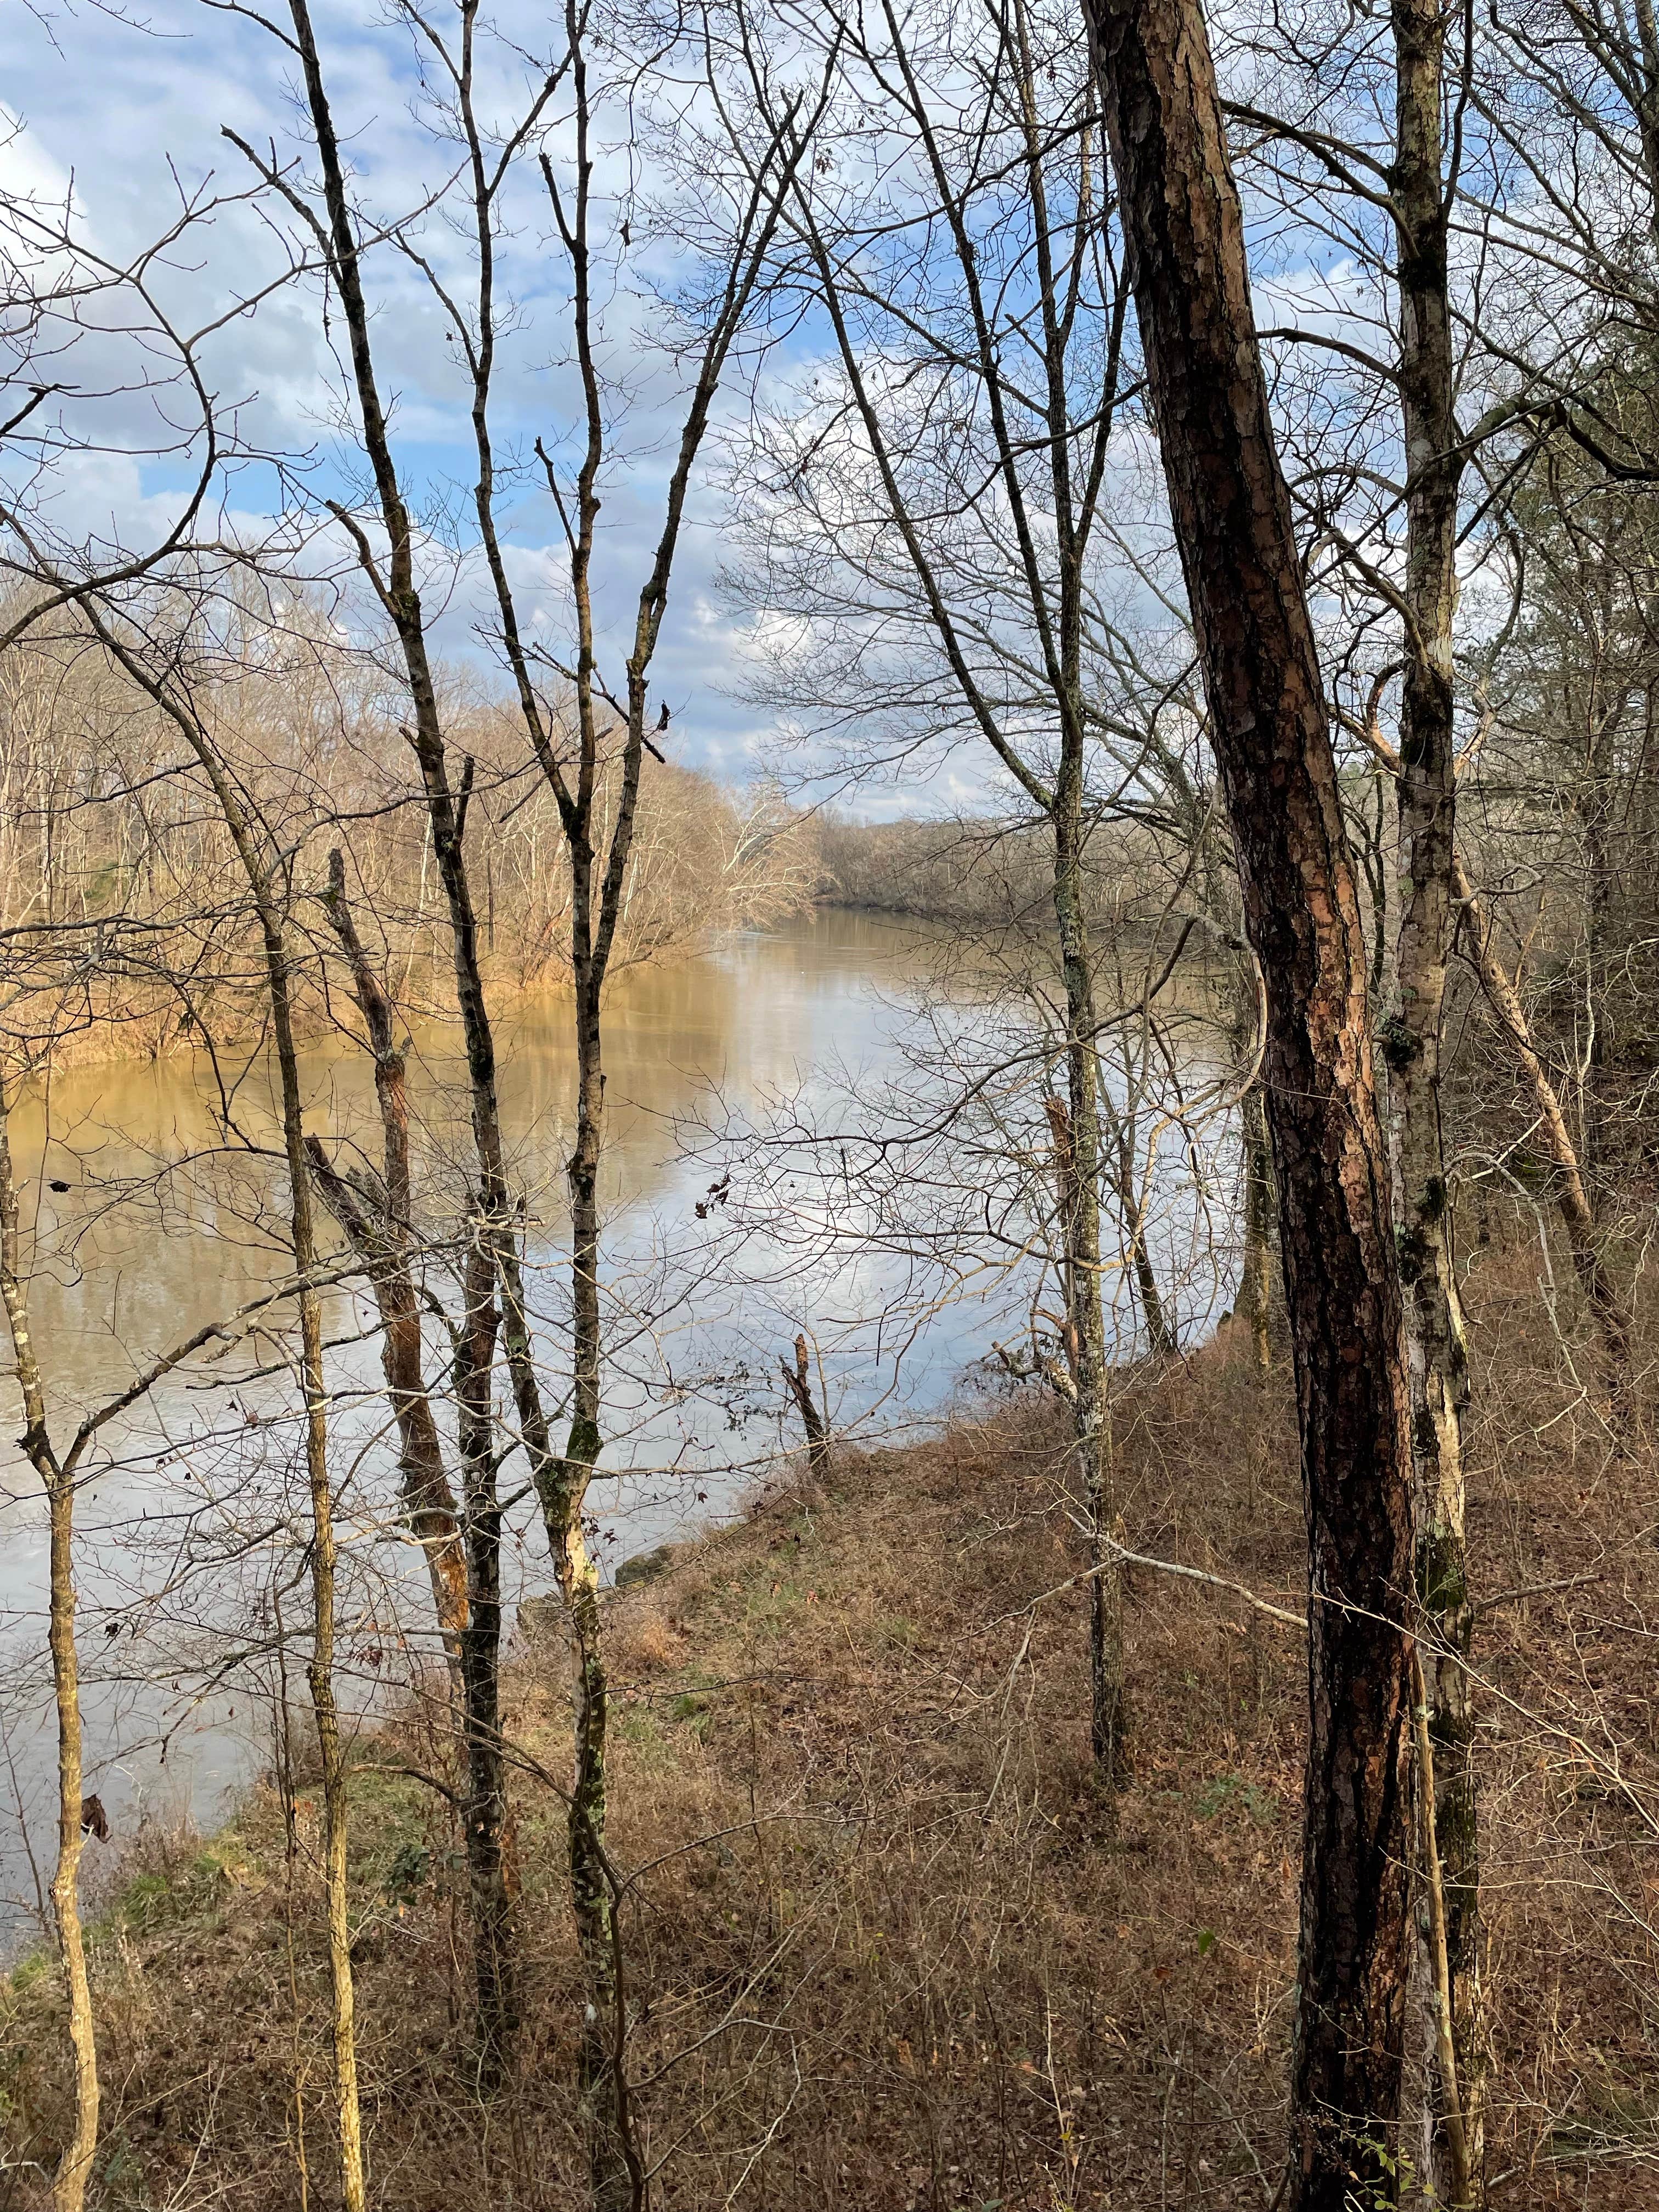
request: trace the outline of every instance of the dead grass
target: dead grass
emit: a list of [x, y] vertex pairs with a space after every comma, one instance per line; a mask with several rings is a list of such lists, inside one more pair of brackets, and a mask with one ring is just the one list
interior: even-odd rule
[[[1218, 1594], [1143, 1573], [1128, 1595], [1135, 1773], [1115, 1807], [1097, 1791], [1088, 1759], [1082, 1593], [1031, 1604], [1080, 1566], [1058, 1413], [1027, 1396], [964, 1419], [927, 1446], [843, 1460], [826, 1494], [785, 1496], [682, 1553], [664, 1577], [611, 1600], [613, 1854], [635, 1874], [624, 1918], [632, 2003], [629, 2056], [661, 2212], [842, 2212], [1266, 2208], [1278, 2177], [1294, 1954], [1304, 1668], [1297, 1639]], [[1489, 2160], [1496, 2206], [1645, 2207], [1659, 2188], [1659, 1978], [1651, 1679], [1659, 1587], [1653, 1455], [1641, 1435], [1609, 1436], [1540, 1311], [1534, 1255], [1492, 1249], [1476, 1270], [1470, 1515], [1479, 1588], [1490, 1593], [1593, 1574], [1598, 1579], [1504, 1604], [1480, 1630], [1493, 2071]], [[276, 1796], [261, 1790], [210, 1850], [155, 1838], [101, 1920], [94, 1946], [107, 2101], [99, 2189], [106, 2206], [331, 2206], [324, 1963], [307, 1808], [290, 1883]], [[582, 2199], [569, 2087], [579, 1984], [563, 1901], [561, 1808], [526, 1768], [516, 1799], [526, 2014], [515, 2094], [485, 2111], [469, 2087], [466, 1938], [450, 1814], [417, 1781], [366, 1768], [357, 1777], [354, 1849], [365, 2105], [375, 2201], [386, 2208], [576, 2207]], [[1302, 1571], [1293, 1424], [1284, 1378], [1262, 1392], [1224, 1343], [1160, 1376], [1126, 1378], [1113, 1426], [1125, 1522], [1136, 1548], [1218, 1567], [1268, 1595], [1295, 1598]], [[52, 1974], [31, 1966], [4, 2000], [9, 2166], [0, 2206], [34, 2204], [62, 2114]], [[513, 1663], [510, 1725], [532, 1760], [563, 1771], [562, 1654], [528, 1648]], [[430, 1763], [410, 1725], [373, 1747], [376, 1765]]]

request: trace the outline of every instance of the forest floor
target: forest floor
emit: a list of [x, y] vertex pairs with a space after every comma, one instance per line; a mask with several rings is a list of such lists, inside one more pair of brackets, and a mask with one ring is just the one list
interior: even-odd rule
[[[1305, 1670], [1300, 1638], [1213, 1588], [1135, 1570], [1127, 1595], [1133, 1773], [1115, 1801], [1099, 1787], [1088, 1756], [1085, 1594], [1060, 1410], [1029, 1394], [969, 1409], [938, 1439], [896, 1451], [844, 1455], [817, 1492], [781, 1482], [736, 1524], [678, 1549], [661, 1572], [606, 1601], [612, 1683], [611, 1852], [631, 1878], [621, 1920], [630, 2011], [627, 2062], [659, 2212], [754, 2206], [785, 2212], [1267, 2212], [1280, 2174], [1294, 1961]], [[1471, 1285], [1475, 1376], [1468, 1449], [1476, 1588], [1495, 1598], [1477, 1627], [1492, 2055], [1486, 2156], [1495, 2207], [1651, 2208], [1659, 2194], [1659, 1753], [1651, 1681], [1659, 1613], [1659, 1486], [1650, 1445], [1609, 1428], [1540, 1313], [1534, 1248], [1480, 1253]], [[112, 2207], [331, 2208], [326, 1993], [313, 1801], [303, 1780], [291, 1834], [274, 1784], [258, 1786], [218, 1838], [141, 1835], [107, 1882], [92, 1943], [106, 2100], [94, 2203]], [[563, 1889], [564, 1658], [557, 1640], [519, 1639], [508, 1680], [524, 2018], [512, 2094], [484, 2106], [471, 2087], [463, 1874], [448, 1804], [408, 1770], [443, 1772], [435, 1723], [417, 1711], [356, 1746], [352, 1844], [361, 2062], [373, 2203], [403, 2212], [582, 2204], [571, 2075], [580, 1986]], [[1193, 1359], [1119, 1378], [1113, 1434], [1121, 1512], [1133, 1548], [1218, 1571], [1296, 1607], [1303, 1559], [1292, 1413], [1285, 1376], [1259, 1383], [1227, 1329]], [[64, 2097], [55, 1972], [43, 1956], [0, 1984], [1, 2209], [41, 2204]]]

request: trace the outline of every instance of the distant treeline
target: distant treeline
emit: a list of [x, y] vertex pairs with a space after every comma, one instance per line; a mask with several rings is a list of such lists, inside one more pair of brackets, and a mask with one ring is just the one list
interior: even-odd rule
[[[0, 668], [0, 924], [15, 1041], [85, 1058], [155, 1054], [179, 1042], [246, 1038], [264, 1021], [263, 951], [245, 884], [217, 804], [179, 732], [94, 641], [75, 629], [14, 648]], [[396, 716], [316, 623], [295, 622], [287, 636], [247, 633], [233, 640], [201, 695], [235, 782], [268, 827], [293, 907], [299, 1009], [308, 1029], [326, 1027], [334, 941], [320, 905], [332, 848], [341, 848], [357, 921], [393, 994], [412, 1008], [449, 1002], [450, 931], [414, 761]], [[770, 783], [733, 791], [672, 762], [647, 763], [620, 911], [613, 969], [690, 951], [723, 928], [766, 927], [811, 905], [820, 874], [812, 827]], [[482, 961], [505, 988], [533, 988], [567, 975], [571, 881], [555, 799], [510, 715], [491, 699], [467, 696], [464, 674], [451, 679], [450, 726], [471, 786], [469, 828]], [[600, 812], [614, 814], [620, 767], [607, 744], [599, 769]]]
[[[968, 928], [1019, 928], [1046, 938], [1054, 928], [1053, 845], [1048, 826], [987, 817], [862, 823], [830, 813], [818, 819], [819, 898], [850, 908], [944, 921]], [[1085, 877], [1097, 916], [1109, 912], [1120, 927], [1154, 921], [1162, 904], [1158, 890], [1164, 876], [1151, 845], [1118, 824], [1098, 830], [1089, 848]]]

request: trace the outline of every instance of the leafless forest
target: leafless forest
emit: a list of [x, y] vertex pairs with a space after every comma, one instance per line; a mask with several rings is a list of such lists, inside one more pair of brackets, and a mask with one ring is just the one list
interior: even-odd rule
[[[163, 15], [33, 9], [0, 167], [0, 1285], [11, 1358], [0, 1590], [0, 2209], [591, 2212], [1485, 2212], [1659, 2202], [1659, 33], [1649, 0], [866, 0], [166, 2]], [[191, 87], [154, 161], [138, 110], [169, 70]], [[220, 1762], [214, 1796], [174, 1783], [192, 1741]]]

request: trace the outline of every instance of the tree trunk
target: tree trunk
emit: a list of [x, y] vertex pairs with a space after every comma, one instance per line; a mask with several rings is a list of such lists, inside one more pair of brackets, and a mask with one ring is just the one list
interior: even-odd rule
[[1212, 63], [1197, 0], [1087, 0], [1130, 251], [1147, 374], [1204, 672], [1216, 755], [1236, 841], [1247, 932], [1267, 984], [1265, 1073], [1279, 1190], [1281, 1249], [1297, 1382], [1310, 1552], [1310, 1701], [1297, 2000], [1291, 2080], [1291, 2212], [1344, 2212], [1356, 2193], [1389, 2191], [1401, 2094], [1410, 1935], [1407, 1892], [1410, 1642], [1404, 1627], [1413, 1570], [1408, 1395], [1385, 1152], [1373, 1083], [1363, 926], [1286, 489], [1279, 471], [1252, 314], [1241, 209], [1229, 166]]
[[1586, 1011], [1591, 1024], [1583, 1091], [1581, 1170], [1588, 1199], [1599, 1222], [1603, 1208], [1602, 1194], [1615, 1164], [1611, 1158], [1613, 1057], [1609, 984], [1622, 957], [1612, 928], [1617, 871], [1613, 855], [1615, 749], [1623, 699], [1622, 686], [1618, 706], [1593, 692], [1590, 705], [1594, 732], [1577, 802], [1583, 831]]
[[1454, 888], [1463, 908], [1467, 941], [1487, 998], [1509, 1032], [1533, 1089], [1542, 1142], [1557, 1170], [1556, 1195], [1575, 1270], [1601, 1336], [1614, 1403], [1621, 1403], [1629, 1389], [1630, 1316], [1603, 1260], [1595, 1218], [1558, 1094], [1534, 1042], [1519, 994], [1495, 949], [1492, 924], [1458, 858], [1454, 862]]
[[337, 2133], [343, 2212], [364, 2212], [365, 2186], [355, 2035], [355, 2000], [347, 1901], [347, 1801], [344, 1763], [334, 1686], [336, 1544], [328, 1459], [327, 1403], [310, 1159], [303, 1127], [281, 860], [267, 860], [261, 850], [262, 823], [245, 802], [202, 723], [106, 621], [89, 598], [82, 607], [98, 641], [176, 727], [203, 769], [237, 855], [259, 923], [278, 1083], [284, 1157], [290, 1185], [290, 1235], [298, 1291], [306, 1467], [313, 1522], [310, 1555], [313, 1590], [312, 1650], [307, 1669], [319, 1745], [323, 1802], [323, 1853], [331, 1974]]
[[807, 1440], [808, 1469], [813, 1480], [822, 1485], [829, 1474], [830, 1434], [826, 1422], [817, 1403], [811, 1386], [808, 1346], [805, 1334], [798, 1334], [794, 1346], [795, 1358], [793, 1366], [780, 1356], [780, 1368], [799, 1411]]
[[539, 1488], [556, 1573], [567, 1607], [572, 1638], [574, 1770], [568, 1821], [568, 1853], [577, 1933], [591, 1990], [579, 2047], [579, 2091], [587, 2121], [594, 2212], [626, 2212], [635, 2196], [625, 2137], [621, 2126], [614, 2014], [617, 1998], [612, 1905], [603, 1852], [607, 1810], [606, 1754], [608, 1686], [600, 1634], [598, 1568], [586, 1547], [582, 1509], [602, 1445], [600, 1395], [602, 1327], [599, 1286], [599, 1233], [598, 1179], [602, 1143], [604, 1084], [599, 988], [591, 952], [591, 864], [584, 870], [578, 848], [573, 903], [576, 925], [578, 1089], [576, 1140], [566, 1170], [572, 1220], [573, 1391], [571, 1422], [563, 1453]]
[[1174, 1356], [1178, 1346], [1166, 1312], [1146, 1236], [1143, 1210], [1138, 1202], [1133, 1205], [1130, 1240], [1130, 1255], [1146, 1331], [1149, 1349], [1154, 1359], [1165, 1361]]
[[311, 1507], [312, 1644], [307, 1671], [319, 1747], [323, 1806], [323, 1859], [332, 2013], [337, 2124], [343, 2212], [363, 2212], [366, 2198], [355, 2033], [355, 1990], [348, 1910], [348, 1804], [344, 1756], [334, 1685], [335, 1662], [337, 1542], [334, 1531], [320, 1296], [311, 1284], [318, 1258], [291, 1000], [284, 920], [258, 856], [254, 834], [222, 763], [199, 732], [191, 736], [242, 860], [261, 923], [279, 1082], [284, 1150], [290, 1182], [290, 1227], [295, 1272], [304, 1285], [298, 1293], [306, 1467]]
[[[1100, 1099], [1093, 968], [1084, 899], [1082, 750], [1080, 743], [1064, 744], [1053, 810], [1055, 842], [1054, 896], [1066, 993], [1069, 1158], [1062, 1170], [1064, 1249], [1069, 1327], [1073, 1338], [1074, 1428], [1091, 1544], [1090, 1615], [1091, 1741], [1097, 1773], [1111, 1789], [1121, 1785], [1130, 1769], [1122, 1637], [1121, 1569], [1102, 1540], [1116, 1535], [1117, 1511], [1107, 1434], [1107, 1370], [1100, 1245]], [[1164, 1326], [1153, 1283], [1152, 1304], [1146, 1309], [1149, 1328]], [[1146, 1249], [1136, 1223], [1133, 1237], [1142, 1257]]]
[[[343, 2212], [364, 2212], [366, 2197], [355, 2033], [355, 1990], [348, 1910], [348, 1803], [344, 1758], [334, 1684], [337, 1545], [334, 1531], [320, 1296], [309, 1285], [298, 1292], [307, 1475], [311, 1503], [312, 1645], [307, 1670], [319, 1747], [323, 1804], [323, 1857], [332, 2011], [337, 2124]], [[233, 786], [205, 739], [197, 733], [193, 738], [241, 858], [261, 921], [279, 1080], [285, 1154], [290, 1182], [291, 1234], [295, 1272], [303, 1282], [315, 1273], [318, 1256], [289, 986], [289, 967], [283, 920]]]
[[500, 1563], [501, 1517], [497, 1492], [492, 1389], [500, 1316], [495, 1298], [496, 1259], [490, 1224], [475, 1220], [464, 1277], [465, 1310], [455, 1354], [455, 1381], [461, 1461], [465, 1482], [468, 1602], [460, 1644], [466, 1772], [464, 1822], [473, 1939], [480, 2093], [488, 2097], [498, 2093], [507, 2072], [518, 2023], [515, 1926], [505, 1857], [507, 1807], [500, 1713]]
[[441, 1440], [424, 1380], [422, 1325], [411, 1255], [412, 1190], [405, 1054], [397, 1042], [392, 1004], [368, 959], [346, 898], [343, 854], [337, 849], [330, 854], [330, 879], [324, 907], [350, 967], [354, 989], [368, 1033], [382, 1131], [383, 1181], [378, 1194], [346, 1184], [331, 1167], [319, 1140], [309, 1139], [308, 1151], [323, 1199], [354, 1247], [374, 1262], [369, 1280], [380, 1317], [382, 1369], [398, 1435], [401, 1485], [410, 1528], [425, 1550], [440, 1635], [452, 1669], [459, 1670], [467, 1610], [467, 1564], [454, 1498], [446, 1473]]
[[[1406, 626], [1397, 794], [1401, 888], [1395, 959], [1395, 1000], [1382, 1036], [1390, 1079], [1395, 1227], [1407, 1330], [1419, 1601], [1429, 1648], [1429, 1720], [1452, 2012], [1450, 2028], [1470, 2172], [1480, 2188], [1484, 2039], [1474, 1722], [1468, 1669], [1474, 1618], [1468, 1583], [1462, 1423], [1469, 1387], [1442, 1132], [1441, 1076], [1445, 986], [1455, 927], [1455, 736], [1454, 638], [1459, 493], [1463, 462], [1454, 402], [1454, 345], [1448, 276], [1448, 204], [1441, 165], [1445, 18], [1439, 0], [1392, 0], [1396, 74], [1396, 155], [1391, 184], [1401, 319], [1399, 370], [1407, 467]], [[1428, 2175], [1443, 2201], [1451, 2202], [1443, 2078], [1426, 2127]], [[1428, 1932], [1420, 1911], [1419, 1980], [1425, 2002], [1435, 1997]]]
[[100, 2096], [94, 2014], [78, 1902], [78, 1869], [82, 1849], [83, 1758], [75, 1620], [76, 1601], [73, 1558], [75, 1472], [60, 1464], [47, 1435], [44, 1388], [33, 1340], [21, 1250], [20, 1206], [11, 1159], [7, 1105], [0, 1099], [0, 1279], [25, 1417], [22, 1447], [42, 1479], [47, 1498], [49, 1530], [49, 1640], [57, 1728], [59, 1790], [58, 1850], [50, 1892], [68, 2013], [74, 2081], [74, 2123], [52, 2182], [53, 2212], [82, 2212], [96, 2148]]
[[100, 2097], [93, 2007], [78, 1905], [78, 1869], [83, 1846], [82, 1747], [74, 1620], [76, 1604], [73, 1561], [74, 1480], [60, 1474], [49, 1488], [50, 1559], [49, 1636], [58, 1735], [58, 1847], [50, 1891], [66, 1994], [75, 2082], [75, 2125], [53, 2179], [53, 2212], [82, 2212], [96, 2147]]

